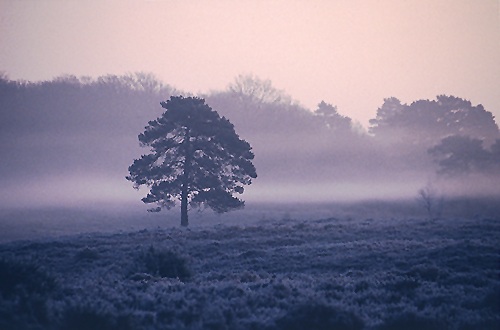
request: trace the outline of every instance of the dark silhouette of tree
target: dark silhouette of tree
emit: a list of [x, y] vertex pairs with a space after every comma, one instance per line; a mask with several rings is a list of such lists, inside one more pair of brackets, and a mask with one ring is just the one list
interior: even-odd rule
[[484, 148], [482, 140], [465, 136], [456, 135], [444, 138], [439, 144], [429, 149], [429, 152], [434, 158], [439, 167], [438, 173], [443, 174], [448, 174], [452, 175], [476, 172], [485, 173], [500, 172], [500, 139], [495, 142], [489, 150]]
[[369, 132], [378, 137], [385, 137], [386, 133], [392, 134], [394, 129], [396, 129], [400, 125], [398, 122], [404, 111], [407, 106], [402, 104], [400, 100], [394, 97], [384, 99], [383, 105], [377, 109], [376, 119], [370, 119], [369, 122], [371, 125]]
[[426, 148], [433, 146], [444, 137], [452, 135], [465, 135], [492, 142], [499, 136], [499, 131], [491, 112], [486, 111], [482, 105], [472, 106], [471, 102], [454, 96], [439, 95], [435, 100], [418, 100], [409, 105], [403, 104], [396, 98], [385, 99], [382, 107], [378, 109], [376, 118], [371, 120], [370, 132], [376, 137], [390, 139], [394, 141], [406, 143], [410, 140], [412, 145], [420, 145]]
[[337, 107], [322, 101], [318, 105], [318, 107], [315, 112], [316, 115], [323, 118], [327, 127], [333, 130], [343, 132], [350, 131], [352, 126], [352, 122], [351, 118], [344, 116], [340, 115], [337, 110]]
[[434, 186], [430, 183], [418, 190], [418, 201], [425, 209], [430, 220], [434, 220], [440, 217], [443, 209], [444, 201], [444, 197], [441, 195], [439, 195]]
[[139, 135], [140, 145], [150, 147], [152, 152], [134, 161], [129, 168], [130, 175], [126, 177], [136, 188], [146, 184], [150, 189], [149, 193], [141, 200], [145, 203], [155, 203], [159, 206], [150, 210], [159, 212], [163, 206], [168, 209], [175, 205], [176, 200], [181, 200], [181, 226], [188, 226], [188, 204], [195, 206], [203, 205], [221, 213], [244, 206], [244, 201], [232, 195], [235, 193], [242, 194], [244, 190], [243, 186], [251, 184], [253, 178], [258, 177], [252, 161], [254, 157], [249, 143], [239, 138], [232, 124], [206, 104], [203, 98], [176, 96], [161, 104], [166, 110], [162, 116], [150, 122], [143, 133]]

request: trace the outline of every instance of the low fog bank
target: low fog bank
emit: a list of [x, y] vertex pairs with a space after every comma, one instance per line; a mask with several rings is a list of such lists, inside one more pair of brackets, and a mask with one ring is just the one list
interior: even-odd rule
[[[396, 173], [392, 178], [363, 178], [359, 179], [343, 178], [322, 181], [281, 180], [274, 178], [258, 178], [254, 184], [246, 188], [245, 192], [241, 197], [249, 204], [260, 204], [273, 203], [281, 205], [324, 204], [334, 203], [353, 204], [376, 200], [388, 203], [397, 203], [401, 201], [413, 201], [422, 199], [421, 194], [424, 190], [431, 200], [451, 200], [460, 199], [479, 200], [500, 199], [500, 178], [495, 176], [475, 175], [460, 178], [460, 180], [442, 179], [429, 180], [425, 175]], [[133, 189], [131, 184], [122, 177], [113, 178], [113, 175], [87, 174], [88, 175], [52, 176], [32, 179], [20, 186], [13, 180], [5, 180], [0, 191], [0, 209], [69, 208], [79, 208], [84, 207], [101, 209], [111, 206], [111, 210], [128, 206], [145, 210], [151, 206], [144, 204], [139, 200], [147, 194], [147, 188]]]
[[[190, 226], [191, 230], [208, 229], [220, 226], [233, 226], [242, 227], [260, 225], [277, 225], [291, 221], [309, 222], [322, 219], [357, 220], [374, 220], [382, 223], [393, 221], [406, 221], [410, 223], [419, 220], [444, 223], [453, 222], [460, 218], [475, 220], [486, 219], [497, 219], [500, 212], [500, 197], [433, 197], [430, 213], [420, 196], [406, 199], [373, 199], [338, 202], [257, 202], [249, 198], [244, 209], [223, 214], [217, 214], [209, 210], [200, 210], [194, 209], [190, 211]], [[129, 202], [83, 202], [78, 205], [66, 205], [15, 207], [4, 207], [0, 209], [0, 243], [22, 240], [42, 240], [56, 237], [92, 233], [123, 233], [162, 228], [178, 228], [180, 221], [180, 209], [175, 208], [157, 213], [146, 212], [147, 207], [137, 199]]]
[[[435, 100], [418, 100], [410, 104], [404, 104], [394, 97], [386, 98], [367, 128], [361, 127], [334, 105], [320, 101], [316, 109], [305, 109], [270, 83], [251, 76], [240, 76], [224, 90], [201, 95], [211, 107], [234, 124], [236, 132], [252, 145], [258, 177], [241, 198], [247, 201], [247, 206], [268, 203], [290, 206], [308, 204], [362, 204], [368, 201], [378, 201], [389, 204], [404, 201], [412, 205], [420, 199], [436, 201], [469, 200], [498, 200], [500, 193], [500, 135], [494, 117], [480, 105], [472, 105], [469, 101], [453, 96], [437, 96]], [[95, 207], [102, 211], [109, 205], [129, 205], [143, 213], [146, 208], [139, 200], [146, 194], [145, 190], [135, 191], [125, 178], [128, 166], [146, 150], [140, 148], [137, 138], [149, 121], [158, 117], [163, 111], [159, 103], [174, 95], [187, 95], [147, 74], [105, 76], [94, 80], [66, 77], [38, 83], [18, 82], [0, 78], [0, 209], [86, 208]]]

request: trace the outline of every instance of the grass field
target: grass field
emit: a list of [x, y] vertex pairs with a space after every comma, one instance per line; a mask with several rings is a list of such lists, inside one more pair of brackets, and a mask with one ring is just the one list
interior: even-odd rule
[[[308, 220], [296, 209], [272, 212], [272, 208], [243, 214], [254, 219], [244, 222], [233, 213], [186, 230], [173, 226], [160, 228], [160, 218], [149, 218], [140, 230], [126, 222], [121, 231], [96, 226], [93, 233], [82, 233], [56, 237], [61, 232], [53, 231], [38, 239], [5, 242], [0, 245], [0, 329], [391, 329], [498, 329], [500, 325], [500, 221], [493, 217], [452, 217], [430, 220], [420, 217], [385, 217], [382, 211], [378, 217], [355, 217], [349, 216], [327, 217], [329, 209], [317, 209], [317, 218]], [[204, 214], [192, 217], [193, 222], [203, 218]]]

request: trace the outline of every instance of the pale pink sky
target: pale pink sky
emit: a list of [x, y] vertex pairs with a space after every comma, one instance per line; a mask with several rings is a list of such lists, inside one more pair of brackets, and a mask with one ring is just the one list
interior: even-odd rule
[[178, 1], [114, 0], [83, 1], [69, 0], [0, 0], [0, 67], [11, 79], [46, 80], [65, 74], [96, 76], [107, 74], [122, 74], [139, 71], [151, 72], [166, 83], [193, 93], [224, 89], [238, 74], [253, 74], [263, 79], [270, 79], [277, 88], [284, 90], [306, 107], [312, 109], [322, 100], [338, 105], [340, 112], [366, 124], [386, 97], [395, 96], [405, 102], [434, 97], [439, 94], [450, 94], [471, 100], [473, 104], [481, 103], [500, 120], [500, 16], [498, 0], [272, 0], [182, 0]]

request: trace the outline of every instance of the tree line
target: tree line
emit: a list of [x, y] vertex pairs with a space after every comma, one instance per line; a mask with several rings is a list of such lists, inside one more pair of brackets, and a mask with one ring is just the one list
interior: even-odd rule
[[[424, 176], [434, 173], [440, 176], [463, 176], [471, 173], [496, 174], [500, 172], [500, 137], [498, 127], [492, 114], [481, 105], [473, 105], [465, 99], [453, 96], [439, 95], [433, 100], [419, 100], [406, 105], [394, 97], [386, 98], [366, 130], [341, 112], [335, 105], [320, 101], [316, 109], [305, 109], [288, 95], [274, 87], [270, 81], [251, 76], [239, 76], [224, 90], [197, 96], [234, 126], [241, 137], [250, 144], [255, 155], [254, 163], [259, 173], [259, 182], [267, 182], [271, 185], [294, 182], [299, 184], [316, 181], [329, 182], [333, 185], [340, 180], [393, 177], [398, 172], [403, 177], [411, 172], [420, 173]], [[5, 75], [0, 76], [0, 150], [5, 159], [0, 166], [0, 173], [3, 177], [26, 178], [69, 172], [77, 168], [80, 172], [98, 172], [122, 177], [131, 162], [141, 150], [137, 142], [137, 136], [149, 121], [160, 116], [164, 109], [159, 105], [173, 96], [192, 96], [162, 82], [151, 74], [138, 73], [122, 76], [109, 75], [95, 79], [82, 77], [66, 76], [43, 82], [12, 81]]]

